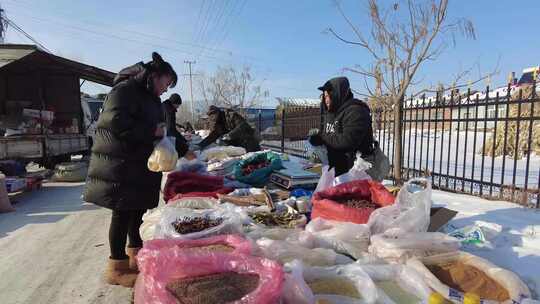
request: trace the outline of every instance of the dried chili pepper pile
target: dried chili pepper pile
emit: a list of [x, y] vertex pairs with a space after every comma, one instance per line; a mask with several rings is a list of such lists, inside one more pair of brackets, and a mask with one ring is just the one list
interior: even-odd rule
[[379, 206], [374, 203], [370, 201], [366, 200], [348, 199], [350, 200], [345, 200], [340, 202], [340, 203], [352, 208], [360, 209], [367, 208], [375, 209], [379, 207]]
[[224, 220], [221, 218], [212, 219], [208, 217], [188, 217], [186, 218], [178, 219], [172, 223], [173, 228], [174, 226], [175, 231], [181, 234], [186, 234], [198, 232], [220, 225]]

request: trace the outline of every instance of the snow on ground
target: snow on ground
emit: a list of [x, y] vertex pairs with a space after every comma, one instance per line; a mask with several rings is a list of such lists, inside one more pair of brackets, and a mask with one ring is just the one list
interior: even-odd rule
[[41, 190], [23, 194], [15, 199], [19, 202], [14, 205], [16, 212], [0, 214], [0, 302], [4, 304], [37, 303], [97, 303], [131, 303], [132, 293], [131, 289], [107, 285], [102, 278], [109, 254], [108, 237], [108, 229], [111, 211], [88, 204], [83, 204], [80, 198], [84, 184], [51, 183], [45, 185]]
[[466, 195], [462, 195], [440, 191], [433, 191], [433, 201], [436, 206], [442, 206], [460, 212], [449, 224], [458, 228], [475, 224], [489, 227], [499, 232], [487, 237], [493, 248], [464, 247], [464, 250], [484, 258], [501, 267], [514, 271], [530, 288], [534, 298], [538, 299], [540, 295], [540, 210], [525, 208], [512, 203], [497, 201], [490, 201]]

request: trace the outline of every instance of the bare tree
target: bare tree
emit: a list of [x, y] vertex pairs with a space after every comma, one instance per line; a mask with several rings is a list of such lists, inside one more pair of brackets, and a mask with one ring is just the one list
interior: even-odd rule
[[213, 76], [209, 77], [200, 77], [199, 86], [203, 100], [203, 106], [215, 105], [220, 106], [234, 108], [232, 107], [247, 108], [252, 107], [260, 103], [261, 99], [269, 96], [269, 92], [261, 87], [252, 75], [249, 67], [245, 66], [240, 72], [232, 67], [219, 67]]
[[[448, 20], [448, 0], [416, 0], [397, 1], [391, 5], [383, 7], [380, 0], [368, 0], [368, 15], [371, 25], [370, 29], [366, 34], [361, 31], [344, 12], [338, 0], [334, 0], [339, 11], [355, 35], [355, 40], [345, 39], [331, 28], [327, 31], [344, 43], [360, 46], [374, 59], [370, 66], [356, 66], [345, 70], [363, 75], [370, 96], [386, 101], [394, 110], [394, 118], [396, 122], [394, 130], [394, 177], [397, 182], [401, 183], [401, 151], [402, 147], [401, 138], [401, 121], [403, 114], [402, 104], [408, 89], [412, 85], [418, 84], [415, 77], [420, 69], [426, 62], [435, 60], [446, 49], [450, 43], [455, 43], [455, 34], [460, 33], [470, 38], [475, 38], [475, 32], [472, 22], [463, 18]], [[376, 84], [376, 90], [371, 89], [372, 83]]]

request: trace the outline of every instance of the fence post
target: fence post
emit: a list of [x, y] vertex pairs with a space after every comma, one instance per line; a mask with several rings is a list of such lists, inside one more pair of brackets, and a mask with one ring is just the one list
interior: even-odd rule
[[261, 137], [262, 129], [262, 115], [261, 110], [259, 110], [258, 115], [258, 129], [259, 137]]
[[393, 158], [394, 160], [394, 166], [393, 170], [394, 182], [398, 185], [402, 185], [402, 166], [403, 162], [402, 157], [402, 142], [403, 110], [403, 104], [404, 100], [401, 96], [398, 103], [394, 108], [394, 150]]
[[286, 114], [285, 109], [284, 107], [282, 111], [281, 122], [281, 152], [284, 153], [285, 147], [285, 125], [286, 117], [285, 119]]

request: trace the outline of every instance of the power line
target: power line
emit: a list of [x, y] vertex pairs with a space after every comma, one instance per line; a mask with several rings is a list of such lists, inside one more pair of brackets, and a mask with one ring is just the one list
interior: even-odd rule
[[7, 22], [10, 25], [16, 30], [23, 34], [26, 37], [36, 44], [38, 47], [44, 50], [49, 53], [54, 53], [48, 49], [42, 44], [25, 31], [10, 19], [4, 16], [4, 18]]

